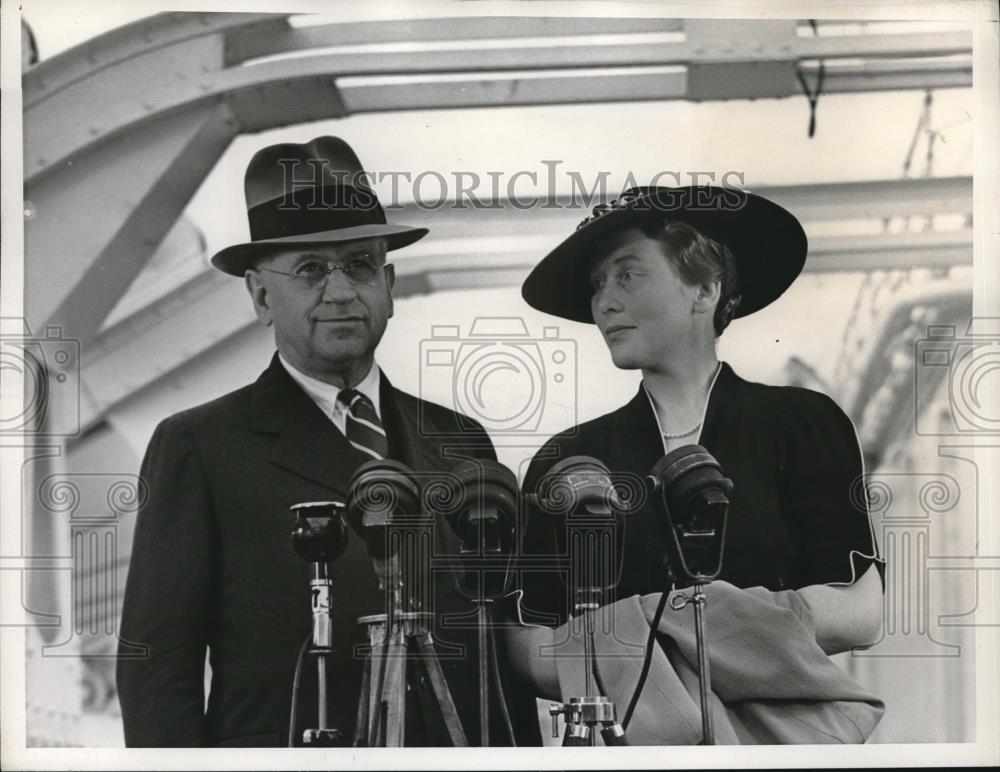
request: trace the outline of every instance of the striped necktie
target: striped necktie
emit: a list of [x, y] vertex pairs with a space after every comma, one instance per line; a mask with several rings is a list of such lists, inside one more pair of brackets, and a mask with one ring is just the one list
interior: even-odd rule
[[386, 458], [388, 454], [388, 445], [385, 431], [370, 399], [361, 392], [351, 389], [344, 389], [338, 395], [337, 400], [346, 406], [345, 436], [352, 446], [363, 453], [376, 459]]

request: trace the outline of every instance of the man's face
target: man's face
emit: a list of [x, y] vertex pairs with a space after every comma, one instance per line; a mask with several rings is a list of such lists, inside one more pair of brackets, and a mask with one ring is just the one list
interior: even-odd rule
[[616, 366], [623, 369], [656, 368], [663, 363], [691, 337], [695, 320], [694, 310], [699, 292], [698, 286], [686, 284], [665, 254], [660, 243], [647, 237], [640, 229], [628, 229], [615, 236], [605, 244], [601, 257], [594, 262], [589, 275], [592, 289], [591, 308], [594, 319], [604, 338]]
[[[385, 265], [386, 246], [384, 239], [368, 239], [334, 245], [319, 245], [276, 252], [247, 272], [246, 280], [259, 321], [275, 327], [275, 340], [279, 352], [297, 369], [318, 379], [342, 385], [355, 385], [372, 366], [374, 352], [393, 313], [392, 291], [394, 276], [392, 265]], [[326, 270], [332, 262], [347, 267], [347, 271], [336, 268], [326, 278]], [[359, 269], [359, 262], [367, 264], [371, 270]]]

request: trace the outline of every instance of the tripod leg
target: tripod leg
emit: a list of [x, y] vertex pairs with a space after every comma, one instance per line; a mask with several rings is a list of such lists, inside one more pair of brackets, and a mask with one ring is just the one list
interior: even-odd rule
[[437, 657], [433, 642], [429, 633], [423, 633], [414, 637], [419, 651], [421, 661], [425, 669], [443, 718], [445, 728], [448, 734], [453, 747], [468, 747], [468, 743], [450, 691]]
[[605, 746], [629, 746], [630, 744], [620, 723], [615, 722], [610, 724], [606, 724], [601, 731]]
[[[385, 743], [385, 714], [383, 704], [383, 696], [385, 689], [386, 666], [388, 655], [390, 639], [387, 625], [383, 630], [381, 639], [378, 643], [375, 658], [373, 665], [375, 669], [371, 676], [375, 681], [369, 683], [368, 706], [367, 747], [383, 747]], [[372, 653], [376, 652], [375, 640], [372, 639]]]
[[582, 723], [571, 722], [566, 724], [564, 734], [563, 743], [563, 747], [590, 747], [593, 743], [592, 727]]
[[400, 631], [394, 633], [386, 652], [385, 677], [383, 688], [380, 694], [381, 711], [385, 724], [384, 743], [385, 747], [403, 747], [405, 738], [406, 675], [408, 655], [405, 639]]
[[352, 747], [363, 747], [367, 745], [371, 715], [370, 709], [372, 685], [372, 652], [370, 652], [364, 661], [362, 676], [357, 707], [357, 717], [352, 742]]

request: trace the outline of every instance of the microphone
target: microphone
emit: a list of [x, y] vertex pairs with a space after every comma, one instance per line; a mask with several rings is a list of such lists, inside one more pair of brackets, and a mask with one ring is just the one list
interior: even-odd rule
[[584, 595], [591, 595], [591, 603], [597, 603], [597, 596], [615, 588], [620, 579], [624, 541], [624, 514], [628, 509], [620, 499], [611, 479], [611, 473], [603, 462], [590, 456], [572, 456], [554, 464], [539, 481], [534, 499], [541, 511], [552, 516], [558, 558], [565, 566], [565, 558], [569, 558], [569, 586]]
[[[327, 657], [332, 653], [334, 640], [332, 613], [333, 584], [330, 564], [343, 553], [348, 543], [348, 531], [344, 519], [344, 503], [337, 501], [301, 502], [290, 507], [296, 518], [291, 535], [293, 548], [299, 557], [309, 563], [312, 624], [309, 639], [309, 652], [317, 657], [317, 727], [304, 730], [301, 736], [303, 745], [329, 747], [343, 744], [344, 737], [342, 731], [329, 726], [327, 667]], [[293, 682], [288, 744], [292, 745], [296, 732], [299, 696], [299, 681], [303, 659], [308, 647], [304, 643], [296, 660]]]
[[313, 621], [312, 628], [312, 646], [314, 650], [330, 650], [333, 636], [331, 610], [332, 580], [328, 566], [345, 551], [348, 541], [348, 530], [343, 518], [344, 503], [335, 501], [295, 503], [290, 509], [296, 517], [291, 536], [293, 548], [299, 557], [310, 564], [310, 590]]
[[364, 540], [380, 583], [384, 587], [387, 579], [398, 579], [398, 557], [401, 533], [392, 527], [419, 521], [421, 517], [420, 490], [413, 478], [413, 470], [398, 461], [387, 459], [379, 459], [364, 463], [355, 472], [350, 482], [347, 506], [347, 519], [352, 529]]
[[660, 492], [663, 505], [659, 520], [667, 551], [665, 563], [680, 587], [707, 582], [716, 579], [721, 570], [724, 544], [727, 511], [733, 489], [733, 482], [724, 476], [717, 460], [701, 445], [686, 445], [672, 451], [657, 462], [646, 479], [651, 492]]
[[555, 527], [558, 556], [569, 556], [569, 587], [573, 596], [573, 614], [580, 622], [574, 623], [574, 629], [582, 622], [584, 697], [572, 697], [566, 702], [551, 705], [549, 711], [555, 727], [556, 716], [563, 714], [567, 723], [563, 746], [588, 746], [595, 742], [594, 729], [599, 725], [606, 745], [628, 745], [624, 730], [617, 720], [616, 707], [609, 697], [600, 670], [597, 652], [594, 610], [600, 607], [606, 594], [618, 586], [622, 568], [625, 505], [619, 498], [607, 466], [596, 458], [585, 456], [573, 456], [556, 463], [540, 480], [537, 487], [537, 501], [542, 510], [552, 515], [554, 523], [562, 522], [564, 528]]
[[460, 592], [470, 598], [499, 597], [504, 593], [509, 576], [508, 571], [510, 558], [514, 547], [518, 489], [516, 476], [500, 462], [485, 459], [463, 461], [456, 465], [447, 481], [447, 498], [450, 505], [446, 513], [448, 523], [461, 542], [457, 579], [459, 575], [464, 577], [459, 586]]
[[508, 554], [512, 552], [518, 488], [515, 475], [505, 466], [499, 462], [490, 460], [468, 461], [460, 462], [452, 471], [454, 476], [450, 481], [450, 493], [457, 504], [448, 511], [447, 518], [450, 526], [459, 537], [466, 552], [478, 551]]

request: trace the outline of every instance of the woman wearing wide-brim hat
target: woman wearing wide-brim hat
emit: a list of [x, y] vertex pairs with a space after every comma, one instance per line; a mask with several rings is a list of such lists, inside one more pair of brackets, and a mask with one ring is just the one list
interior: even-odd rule
[[[635, 188], [610, 204], [601, 206], [532, 270], [521, 291], [530, 306], [565, 319], [597, 324], [617, 368], [642, 370], [643, 380], [636, 396], [619, 409], [554, 436], [535, 457], [525, 477], [524, 490], [530, 493], [554, 462], [574, 455], [595, 456], [614, 473], [644, 476], [668, 452], [684, 445], [700, 444], [716, 458], [733, 483], [720, 580], [739, 588], [762, 587], [774, 592], [795, 591], [812, 614], [817, 642], [827, 654], [873, 643], [881, 626], [881, 565], [860, 481], [863, 474], [861, 453], [852, 422], [828, 396], [801, 388], [771, 386], [745, 381], [717, 357], [717, 340], [732, 320], [754, 313], [777, 299], [796, 279], [806, 259], [807, 239], [795, 216], [767, 199], [735, 189], [701, 186], [676, 188]], [[616, 598], [659, 592], [665, 588], [664, 543], [651, 503], [625, 521], [624, 561]], [[522, 572], [522, 614], [549, 613], [567, 619], [567, 592], [554, 576], [534, 570]], [[551, 524], [529, 515], [522, 548], [526, 556], [552, 552]]]

